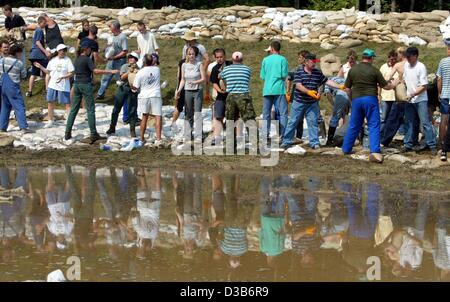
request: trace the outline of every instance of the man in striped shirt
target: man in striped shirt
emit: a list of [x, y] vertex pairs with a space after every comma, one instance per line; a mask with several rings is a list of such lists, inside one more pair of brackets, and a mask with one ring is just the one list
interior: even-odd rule
[[[440, 104], [441, 120], [439, 132], [439, 142], [443, 143], [443, 146], [441, 154], [441, 160], [446, 162], [447, 158], [447, 152], [450, 151], [450, 127], [449, 123], [450, 105], [450, 37], [444, 41], [448, 47], [447, 50], [448, 57], [441, 60], [438, 67], [437, 74], [438, 80], [437, 78], [438, 93], [440, 100]], [[444, 135], [445, 133], [445, 141], [444, 143]]]
[[291, 111], [289, 121], [287, 125], [281, 147], [285, 149], [289, 148], [293, 143], [293, 139], [298, 123], [302, 122], [305, 115], [307, 121], [309, 136], [309, 146], [314, 149], [319, 149], [320, 145], [318, 133], [318, 122], [320, 111], [318, 102], [321, 96], [318, 92], [319, 87], [325, 84], [338, 89], [343, 89], [343, 85], [340, 85], [330, 80], [319, 70], [315, 68], [315, 63], [320, 62], [315, 55], [310, 53], [305, 56], [305, 63], [303, 68], [298, 69], [295, 75], [294, 81], [296, 88], [294, 95], [294, 100], [291, 106]]
[[226, 91], [228, 94], [226, 101], [226, 119], [235, 121], [239, 119], [239, 116], [245, 122], [249, 120], [254, 120], [256, 117], [250, 92], [249, 86], [251, 75], [251, 69], [247, 66], [243, 64], [243, 54], [240, 52], [234, 52], [232, 57], [233, 64], [225, 67], [220, 74], [221, 79], [226, 83]]

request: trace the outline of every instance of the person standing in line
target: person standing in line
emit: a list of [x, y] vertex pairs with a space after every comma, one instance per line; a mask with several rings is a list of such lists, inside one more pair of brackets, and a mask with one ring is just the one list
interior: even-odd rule
[[78, 49], [80, 44], [83, 39], [89, 36], [90, 30], [90, 24], [88, 20], [87, 19], [83, 19], [85, 20], [82, 20], [82, 31], [78, 34], [76, 48]]
[[365, 49], [362, 54], [362, 62], [352, 67], [345, 82], [345, 87], [352, 101], [352, 112], [349, 127], [345, 135], [342, 150], [345, 155], [351, 153], [354, 143], [362, 128], [365, 117], [368, 123], [370, 147], [370, 161], [380, 163], [383, 161], [380, 146], [380, 114], [377, 96], [378, 94], [378, 87], [388, 90], [394, 89], [399, 80], [395, 80], [389, 84], [384, 78], [380, 71], [372, 65], [375, 57], [375, 52], [370, 49]]
[[15, 116], [21, 130], [24, 134], [35, 132], [29, 128], [26, 119], [26, 112], [25, 103], [21, 92], [20, 83], [21, 79], [25, 79], [27, 75], [26, 68], [21, 60], [23, 49], [18, 45], [11, 45], [8, 56], [0, 59], [0, 76], [1, 80], [0, 84], [1, 90], [0, 132], [6, 132], [8, 127], [11, 109], [14, 109]]
[[70, 140], [72, 137], [72, 128], [76, 117], [80, 108], [82, 98], [84, 98], [87, 109], [87, 115], [90, 132], [90, 136], [89, 143], [92, 144], [99, 140], [104, 140], [105, 138], [100, 136], [96, 130], [95, 111], [95, 104], [93, 94], [93, 89], [92, 78], [93, 74], [109, 74], [113, 75], [119, 73], [119, 70], [104, 70], [96, 69], [95, 65], [90, 56], [91, 52], [90, 45], [85, 42], [81, 43], [79, 52], [74, 64], [74, 97], [72, 101], [72, 106], [67, 121], [65, 133], [65, 140]]
[[147, 30], [145, 23], [141, 22], [138, 22], [137, 26], [139, 33], [137, 36], [138, 51], [137, 49], [136, 53], [140, 54], [139, 63], [143, 65], [143, 59], [146, 54], [160, 53], [159, 52], [159, 46], [156, 40], [154, 34]]
[[45, 18], [41, 16], [37, 20], [38, 26], [35, 30], [32, 41], [32, 44], [30, 52], [29, 59], [32, 65], [31, 75], [29, 79], [28, 91], [26, 94], [27, 98], [32, 96], [32, 90], [37, 76], [38, 78], [41, 74], [41, 70], [34, 65], [35, 62], [39, 63], [41, 66], [46, 67], [48, 63], [48, 59], [51, 55], [51, 52], [45, 49], [45, 43], [44, 30], [46, 26], [46, 22]]
[[[110, 29], [113, 35], [109, 46], [113, 49], [111, 56], [107, 57], [108, 61], [106, 65], [106, 70], [119, 70], [122, 65], [126, 63], [126, 58], [128, 51], [128, 39], [126, 35], [121, 31], [119, 21], [114, 20], [110, 25]], [[105, 73], [101, 79], [101, 84], [99, 89], [97, 93], [96, 100], [100, 100], [104, 99], [105, 92], [109, 85], [111, 80], [114, 75], [110, 73]], [[117, 73], [115, 77], [118, 82], [120, 78]]]
[[70, 110], [70, 89], [71, 91], [70, 79], [73, 75], [74, 67], [71, 60], [67, 55], [67, 45], [61, 44], [56, 47], [57, 56], [50, 60], [46, 68], [41, 65], [37, 62], [34, 63], [36, 67], [40, 68], [45, 74], [49, 74], [50, 76], [49, 84], [47, 93], [48, 109], [48, 122], [43, 128], [49, 128], [53, 126], [54, 122], [54, 114], [55, 102], [57, 101], [61, 104], [65, 105], [67, 116]]
[[288, 119], [288, 109], [286, 97], [285, 81], [288, 75], [288, 62], [284, 56], [280, 55], [281, 45], [279, 41], [273, 41], [270, 46], [271, 50], [271, 54], [263, 59], [261, 68], [260, 77], [264, 81], [263, 94], [264, 99], [263, 106], [263, 122], [262, 137], [265, 139], [270, 137], [271, 111], [273, 105], [275, 107], [275, 111], [279, 117], [279, 135], [281, 140], [283, 139]]
[[144, 67], [137, 73], [133, 83], [132, 90], [139, 90], [138, 101], [138, 115], [142, 116], [140, 128], [141, 141], [145, 144], [145, 133], [149, 116], [151, 115], [156, 117], [156, 139], [154, 143], [154, 147], [160, 147], [162, 144], [162, 139], [161, 135], [162, 129], [162, 106], [161, 87], [160, 78], [159, 57], [155, 52], [153, 55], [144, 55]]
[[436, 71], [437, 79], [438, 94], [440, 101], [440, 106], [441, 118], [439, 130], [439, 140], [438, 145], [443, 145], [444, 138], [448, 128], [450, 109], [450, 46], [450, 38], [443, 40], [447, 46], [447, 57], [442, 59], [439, 63], [437, 73]]
[[206, 78], [203, 63], [197, 61], [196, 58], [199, 53], [199, 49], [194, 46], [189, 48], [188, 47], [187, 60], [182, 66], [181, 71], [181, 79], [179, 87], [177, 91], [177, 97], [180, 97], [182, 88], [185, 90], [185, 107], [186, 119], [190, 124], [185, 123], [185, 139], [190, 141], [192, 134], [192, 130], [194, 126], [194, 115], [200, 115], [195, 126], [195, 142], [201, 142], [202, 138], [202, 119], [201, 115], [203, 96], [203, 89], [202, 85]]
[[427, 84], [428, 86], [427, 71], [425, 65], [418, 60], [419, 54], [419, 50], [415, 47], [409, 47], [406, 52], [407, 61], [404, 66], [404, 78], [407, 89], [407, 97], [409, 101], [406, 105], [405, 113], [408, 124], [408, 130], [405, 136], [402, 152], [410, 152], [418, 143], [419, 126], [422, 125], [426, 142], [425, 146], [419, 147], [419, 151], [430, 149], [432, 155], [437, 155], [436, 136], [428, 112], [428, 107]]
[[355, 51], [354, 50], [350, 50], [347, 55], [347, 62], [343, 65], [341, 67], [338, 73], [338, 77], [346, 79], [351, 68], [356, 64], [357, 64], [357, 59], [358, 57]]

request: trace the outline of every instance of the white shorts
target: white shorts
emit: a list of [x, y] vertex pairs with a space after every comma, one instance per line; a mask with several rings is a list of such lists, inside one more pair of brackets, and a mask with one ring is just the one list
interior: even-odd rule
[[162, 98], [160, 97], [153, 97], [149, 98], [138, 98], [138, 109], [137, 107], [138, 116], [140, 116], [143, 114], [148, 114], [158, 116], [162, 116]]

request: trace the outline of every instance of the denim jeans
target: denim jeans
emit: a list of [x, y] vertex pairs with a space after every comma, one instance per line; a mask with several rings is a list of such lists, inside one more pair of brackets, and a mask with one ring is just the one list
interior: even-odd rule
[[384, 128], [388, 117], [392, 109], [394, 102], [395, 101], [387, 100], [382, 100], [381, 105], [381, 112], [380, 129], [382, 134], [384, 132]]
[[423, 101], [418, 103], [408, 103], [406, 106], [405, 113], [408, 123], [408, 129], [404, 139], [404, 143], [405, 147], [411, 149], [418, 144], [418, 137], [420, 125], [422, 125], [425, 136], [425, 140], [428, 147], [432, 149], [436, 149], [436, 139], [434, 129], [431, 123], [428, 113], [428, 107], [427, 102]]
[[339, 120], [347, 115], [351, 106], [350, 101], [346, 98], [336, 94], [333, 107], [333, 114], [330, 120], [329, 126], [335, 128], [337, 128], [339, 124]]
[[309, 103], [305, 103], [294, 101], [291, 106], [291, 112], [289, 120], [287, 125], [282, 143], [283, 146], [287, 146], [292, 145], [295, 132], [297, 128], [299, 122], [303, 122], [303, 117], [306, 116], [307, 123], [309, 136], [309, 143], [311, 147], [314, 147], [320, 145], [318, 134], [318, 121], [320, 110], [318, 102]]
[[263, 127], [261, 130], [262, 137], [267, 137], [268, 139], [270, 135], [271, 117], [271, 110], [273, 105], [275, 108], [275, 114], [279, 119], [280, 128], [279, 129], [279, 134], [282, 140], [284, 136], [287, 123], [288, 119], [288, 108], [286, 99], [284, 93], [283, 95], [279, 95], [263, 96], [263, 120], [267, 123], [265, 126], [263, 122]]
[[394, 137], [399, 130], [402, 124], [402, 121], [404, 121], [405, 109], [407, 103], [402, 101], [398, 102], [392, 102], [392, 105], [390, 107], [389, 113], [386, 115], [384, 123], [384, 130], [382, 127], [381, 134], [381, 144], [386, 147], [391, 143]]
[[[120, 79], [119, 74], [111, 75], [113, 74], [105, 74], [103, 75], [102, 75], [100, 87], [97, 93], [97, 96], [104, 96], [105, 92], [109, 85], [112, 78], [115, 77], [116, 81]], [[120, 70], [121, 66], [126, 63], [126, 59], [124, 58], [120, 58], [122, 59], [114, 60], [109, 60], [106, 65], [105, 70]]]
[[[190, 139], [191, 137], [192, 130], [194, 130], [195, 138], [202, 138], [202, 114], [201, 116], [203, 97], [203, 89], [199, 89], [197, 90], [185, 90], [185, 138]], [[189, 122], [189, 126], [186, 122]]]

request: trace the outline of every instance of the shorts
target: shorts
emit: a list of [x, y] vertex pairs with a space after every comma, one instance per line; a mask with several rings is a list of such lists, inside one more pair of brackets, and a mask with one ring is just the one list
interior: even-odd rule
[[45, 68], [47, 67], [48, 61], [47, 59], [29, 59], [29, 60], [31, 63], [31, 75], [36, 76], [40, 76], [41, 74], [41, 69], [34, 66], [33, 63], [36, 62], [40, 64]]
[[224, 100], [220, 99], [214, 102], [214, 118], [219, 119], [221, 119], [225, 117], [226, 107], [226, 103]]
[[148, 114], [156, 116], [161, 116], [162, 114], [162, 98], [160, 97], [153, 97], [149, 98], [138, 98], [138, 107], [137, 111], [139, 116], [143, 114]]
[[442, 114], [446, 114], [446, 115], [450, 114], [450, 103], [449, 105], [450, 99], [446, 98], [447, 99], [440, 99], [440, 113]]
[[183, 112], [183, 109], [185, 105], [185, 91], [183, 88], [180, 93], [180, 97], [177, 101], [176, 107], [179, 113]]
[[231, 93], [227, 95], [226, 104], [226, 119], [235, 121], [239, 119], [239, 116], [245, 122], [249, 120], [255, 120], [256, 116], [252, 101], [252, 98], [249, 93]]
[[49, 103], [57, 102], [56, 101], [60, 104], [70, 104], [70, 92], [60, 91], [49, 88], [48, 87], [47, 96], [46, 98]]

